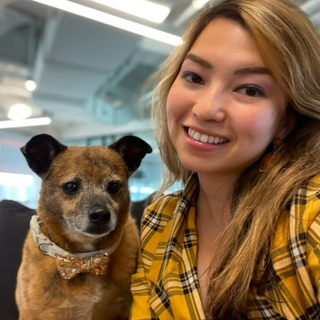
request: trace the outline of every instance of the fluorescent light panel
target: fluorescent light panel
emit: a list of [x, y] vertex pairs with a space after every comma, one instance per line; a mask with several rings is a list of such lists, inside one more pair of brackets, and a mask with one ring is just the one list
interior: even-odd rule
[[51, 119], [48, 117], [41, 117], [37, 118], [31, 118], [20, 120], [8, 120], [0, 121], [0, 129], [4, 129], [22, 127], [38, 126], [43, 125], [48, 125], [51, 123]]
[[0, 172], [0, 185], [5, 186], [25, 187], [30, 187], [32, 186], [34, 181], [33, 176], [25, 174], [21, 174], [4, 172]]
[[144, 187], [132, 186], [131, 185], [130, 190], [133, 193], [137, 193], [150, 194], [154, 192], [154, 189], [150, 187]]
[[109, 7], [141, 18], [157, 23], [162, 23], [166, 18], [170, 12], [170, 8], [153, 2], [142, 0], [90, 0], [92, 1]]
[[28, 118], [32, 114], [32, 110], [31, 109], [28, 105], [24, 104], [17, 103], [17, 104], [12, 105], [9, 110], [8, 115], [7, 115], [9, 119], [14, 120], [20, 120]]
[[182, 38], [178, 36], [165, 32], [140, 24], [106, 13], [101, 11], [66, 0], [30, 0], [39, 3], [74, 14], [102, 23], [137, 34], [146, 37], [165, 43], [175, 46], [182, 44]]

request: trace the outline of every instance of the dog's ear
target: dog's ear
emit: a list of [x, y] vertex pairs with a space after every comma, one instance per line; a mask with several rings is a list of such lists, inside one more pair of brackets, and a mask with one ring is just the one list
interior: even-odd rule
[[135, 136], [129, 135], [121, 138], [114, 143], [108, 147], [117, 151], [123, 158], [125, 162], [131, 173], [133, 173], [140, 165], [142, 160], [147, 153], [151, 153], [152, 149], [150, 145], [143, 140]]
[[68, 148], [59, 142], [51, 136], [46, 134], [40, 134], [35, 136], [28, 141], [26, 145], [20, 148], [21, 151], [25, 157], [29, 166], [36, 174], [40, 176], [48, 171], [53, 159], [61, 152]]

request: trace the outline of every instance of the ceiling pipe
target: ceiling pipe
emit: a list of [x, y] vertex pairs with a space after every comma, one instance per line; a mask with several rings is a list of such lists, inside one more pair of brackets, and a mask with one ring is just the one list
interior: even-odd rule
[[14, 29], [22, 25], [27, 24], [32, 24], [32, 19], [25, 14], [24, 14], [16, 10], [9, 8], [5, 7], [3, 3], [0, 3], [0, 37], [8, 33]]
[[318, 0], [310, 0], [300, 5], [300, 7], [304, 12], [310, 16], [311, 15], [312, 15], [320, 10], [320, 1]]
[[190, 19], [194, 14], [205, 6], [211, 0], [192, 0], [191, 4], [186, 8], [174, 22], [173, 24], [175, 27], [179, 27], [184, 23]]
[[317, 12], [313, 14], [314, 15], [309, 16], [309, 18], [313, 24], [317, 27], [319, 27], [320, 25], [320, 11]]

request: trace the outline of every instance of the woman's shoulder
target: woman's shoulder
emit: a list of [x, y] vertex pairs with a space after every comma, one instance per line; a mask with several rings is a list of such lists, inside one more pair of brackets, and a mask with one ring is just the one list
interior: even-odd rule
[[146, 207], [142, 220], [141, 225], [141, 233], [144, 235], [148, 233], [156, 234], [163, 233], [165, 229], [168, 231], [172, 226], [180, 223], [185, 220], [188, 215], [190, 208], [193, 204], [194, 200], [194, 195], [190, 193], [186, 195], [185, 189], [183, 190], [177, 191], [163, 194]]
[[154, 200], [147, 206], [144, 214], [144, 218], [151, 217], [154, 219], [159, 220], [157, 219], [166, 220], [170, 220], [175, 210], [179, 204], [183, 196], [183, 192], [182, 190], [180, 191], [172, 192], [163, 194]]
[[173, 192], [175, 193], [166, 194], [159, 197], [146, 207], [141, 223], [141, 227], [140, 231], [141, 235], [141, 245], [144, 253], [148, 252], [149, 259], [154, 255], [156, 251], [159, 246], [159, 242], [167, 244], [171, 232], [174, 219], [175, 213], [179, 205], [181, 198], [180, 192]]
[[320, 191], [320, 172], [319, 174], [315, 176], [307, 182], [306, 187], [308, 194], [313, 195], [319, 195]]
[[290, 208], [290, 215], [293, 221], [303, 221], [304, 230], [308, 230], [310, 226], [314, 221], [314, 220], [319, 219], [320, 211], [320, 174], [312, 178], [299, 188], [299, 189], [291, 203]]
[[301, 186], [295, 196], [294, 203], [297, 204], [301, 205], [305, 205], [310, 202], [317, 201], [315, 202], [320, 201], [320, 174], [318, 174], [310, 179], [303, 185]]

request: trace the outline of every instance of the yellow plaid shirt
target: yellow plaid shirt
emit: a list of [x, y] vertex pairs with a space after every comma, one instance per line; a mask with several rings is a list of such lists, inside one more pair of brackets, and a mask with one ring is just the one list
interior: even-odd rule
[[[196, 176], [191, 176], [184, 190], [168, 195], [163, 196], [148, 207], [145, 211], [141, 227], [141, 249], [137, 272], [132, 278], [132, 291], [134, 298], [131, 314], [131, 320], [189, 320], [206, 320], [200, 300], [197, 270], [197, 250], [196, 213], [195, 202], [198, 192], [198, 182]], [[250, 295], [247, 312], [248, 319], [297, 319], [301, 320], [314, 319], [320, 319], [320, 179], [320, 175], [309, 181], [307, 186], [299, 190], [288, 209], [281, 217], [275, 235], [274, 244], [271, 254], [272, 266], [268, 269], [269, 275], [276, 283], [276, 287], [271, 287], [267, 282], [264, 286], [257, 288]]]

